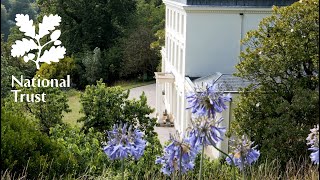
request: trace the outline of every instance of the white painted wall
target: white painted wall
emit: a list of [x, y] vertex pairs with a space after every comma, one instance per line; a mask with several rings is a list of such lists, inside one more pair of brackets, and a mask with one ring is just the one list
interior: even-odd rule
[[[231, 73], [235, 72], [235, 66], [239, 60], [240, 46], [240, 41], [242, 37], [245, 37], [245, 33], [249, 30], [257, 28], [259, 23], [263, 18], [271, 14], [267, 13], [246, 14], [244, 10], [243, 21], [243, 27], [241, 28], [241, 16], [238, 11], [226, 11], [225, 13], [222, 11], [217, 12], [203, 11], [198, 12], [193, 12], [187, 13], [186, 20], [186, 36], [185, 75], [192, 77], [200, 77], [209, 75], [215, 72], [227, 73]], [[242, 28], [242, 36], [241, 35], [241, 30]]]

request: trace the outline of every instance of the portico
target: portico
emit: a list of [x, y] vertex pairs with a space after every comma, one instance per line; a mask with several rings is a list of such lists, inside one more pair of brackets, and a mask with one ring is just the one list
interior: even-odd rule
[[171, 88], [168, 88], [173, 86], [171, 85], [175, 82], [175, 78], [173, 74], [172, 73], [156, 72], [155, 71], [156, 87], [156, 111], [157, 123], [161, 124], [162, 123], [163, 123], [165, 119], [162, 118], [164, 118], [163, 116], [165, 112], [168, 116], [171, 114], [172, 114], [173, 108], [173, 97], [172, 93], [170, 93], [169, 89]]

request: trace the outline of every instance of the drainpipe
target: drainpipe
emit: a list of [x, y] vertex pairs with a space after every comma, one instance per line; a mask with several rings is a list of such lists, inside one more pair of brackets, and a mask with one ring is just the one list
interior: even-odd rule
[[[241, 21], [240, 19], [241, 23], [240, 21], [241, 24], [240, 25], [240, 40], [244, 39], [243, 38], [243, 25], [244, 13], [239, 13], [240, 17]], [[243, 47], [241, 43], [240, 44], [239, 54], [240, 56], [240, 52], [243, 51]], [[239, 64], [241, 61], [239, 57], [239, 59]]]
[[[230, 130], [230, 126], [232, 117], [232, 99], [233, 101], [232, 97], [231, 100], [229, 102], [229, 108], [228, 106], [229, 112], [229, 117], [228, 126], [228, 130]], [[229, 142], [229, 138], [228, 137], [227, 146], [227, 154], [229, 154], [230, 150]]]

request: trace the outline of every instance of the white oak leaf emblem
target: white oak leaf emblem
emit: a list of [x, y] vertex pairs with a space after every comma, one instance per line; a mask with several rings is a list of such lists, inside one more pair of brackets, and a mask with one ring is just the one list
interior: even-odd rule
[[[33, 24], [33, 20], [30, 20], [28, 15], [17, 14], [15, 20], [17, 21], [16, 25], [20, 27], [19, 30], [25, 34], [23, 35], [30, 37], [31, 39], [24, 38], [21, 40], [16, 40], [12, 46], [11, 55], [14, 57], [23, 57], [25, 62], [31, 61], [35, 62], [37, 69], [41, 68], [40, 67], [40, 62], [44, 62], [49, 64], [52, 62], [57, 62], [65, 56], [66, 50], [61, 44], [61, 40], [58, 40], [61, 34], [61, 30], [55, 30], [56, 26], [59, 26], [61, 21], [61, 17], [57, 15], [44, 16], [42, 21], [39, 25], [39, 32], [40, 33], [36, 34], [35, 27]], [[50, 33], [50, 40], [42, 44], [41, 38], [48, 37]], [[53, 45], [50, 49], [43, 52], [43, 48], [49, 45], [49, 44]], [[34, 50], [31, 53], [30, 50]]]
[[29, 20], [29, 15], [27, 15], [17, 14], [15, 19], [17, 23], [15, 24], [21, 28], [18, 29], [22, 32], [24, 32], [25, 36], [27, 36], [33, 38], [35, 37], [35, 26], [33, 24], [33, 20]]
[[66, 52], [66, 49], [64, 47], [58, 46], [57, 48], [54, 46], [53, 46], [48, 50], [50, 51], [46, 50], [45, 50], [39, 61], [41, 62], [45, 62], [49, 64], [52, 62], [59, 62], [59, 59], [62, 59], [64, 56]]
[[12, 45], [11, 55], [14, 57], [20, 57], [24, 55], [25, 53], [30, 51], [31, 50], [36, 49], [38, 48], [37, 44], [33, 41], [35, 40], [23, 38], [22, 40], [18, 40], [14, 42], [16, 43]]

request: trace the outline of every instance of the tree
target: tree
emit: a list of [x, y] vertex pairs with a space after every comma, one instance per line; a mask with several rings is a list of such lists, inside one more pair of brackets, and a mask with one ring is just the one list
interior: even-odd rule
[[4, 40], [6, 41], [9, 34], [9, 29], [15, 25], [15, 20], [16, 14], [27, 14], [33, 19], [37, 16], [38, 12], [38, 8], [36, 4], [35, 0], [2, 0], [1, 3], [1, 34], [4, 34]]
[[1, 4], [1, 34], [7, 35], [9, 32], [9, 27], [8, 18], [8, 14], [7, 10], [3, 4]]
[[154, 36], [150, 30], [141, 26], [137, 29], [137, 30], [130, 35], [125, 44], [124, 57], [122, 73], [123, 76], [136, 75], [143, 75], [144, 79], [144, 81], [148, 74], [149, 75], [153, 75], [154, 72], [159, 61], [159, 57], [157, 55], [155, 51], [150, 48], [150, 44], [155, 40]]
[[154, 127], [156, 123], [156, 119], [148, 116], [155, 110], [150, 108], [147, 104], [147, 100], [144, 94], [141, 95], [139, 100], [128, 100], [129, 91], [125, 91], [120, 87], [106, 87], [104, 83], [102, 83], [102, 80], [98, 81], [96, 85], [87, 86], [85, 92], [81, 95], [80, 100], [82, 104], [82, 112], [86, 115], [78, 121], [84, 122], [84, 130], [88, 129], [91, 127], [95, 128], [97, 131], [104, 132], [111, 129], [114, 124], [127, 123], [145, 132], [147, 138], [151, 138], [155, 135], [153, 127]]
[[82, 62], [85, 67], [85, 76], [89, 84], [94, 84], [98, 79], [102, 78], [102, 74], [101, 61], [101, 53], [100, 48], [96, 47], [93, 52], [93, 54], [90, 52], [86, 52], [82, 60]]
[[16, 67], [11, 64], [12, 62], [12, 58], [10, 55], [10, 51], [8, 45], [3, 40], [3, 35], [1, 35], [1, 98], [3, 98], [7, 96], [9, 94], [12, 87], [11, 86], [11, 77], [12, 75], [17, 76], [21, 74], [20, 70]]
[[123, 69], [121, 73], [122, 76], [134, 76], [141, 75], [145, 78], [149, 75], [153, 77], [153, 74], [158, 64], [160, 59], [160, 55], [158, 52], [161, 48], [150, 45], [156, 40], [156, 33], [161, 34], [161, 29], [164, 29], [164, 17], [165, 13], [164, 9], [164, 5], [154, 1], [146, 2], [143, 0], [138, 0], [137, 3], [137, 10], [132, 19], [131, 31], [128, 31], [128, 34], [125, 39], [123, 47]]
[[41, 0], [38, 1], [42, 14], [51, 13], [61, 15], [62, 21], [60, 26], [62, 31], [61, 40], [67, 50], [67, 54], [81, 52], [84, 47], [92, 51], [94, 48], [98, 47], [102, 49], [102, 50], [107, 49], [113, 45], [114, 39], [121, 35], [123, 30], [128, 23], [128, 16], [134, 12], [135, 8], [135, 0], [124, 0], [120, 1], [116, 0], [111, 0], [107, 1], [103, 0], [94, 0], [90, 1], [84, 0], [55, 0], [49, 1]]
[[319, 117], [319, 68], [319, 43], [319, 16], [318, 12], [319, 6], [319, 2], [315, 0], [304, 0], [295, 3], [290, 6], [281, 8], [274, 7], [272, 15], [262, 20], [258, 29], [249, 32], [243, 42], [247, 46], [246, 50], [240, 54], [242, 60], [236, 67], [238, 71], [235, 75], [250, 80], [255, 83], [244, 89], [239, 99], [238, 106], [235, 110], [235, 120], [232, 124], [232, 130], [240, 134], [246, 133], [258, 144], [261, 151], [262, 158], [279, 158], [284, 164], [291, 158], [296, 160], [301, 156], [307, 155], [307, 148], [305, 140], [311, 128], [318, 123]]

